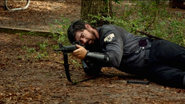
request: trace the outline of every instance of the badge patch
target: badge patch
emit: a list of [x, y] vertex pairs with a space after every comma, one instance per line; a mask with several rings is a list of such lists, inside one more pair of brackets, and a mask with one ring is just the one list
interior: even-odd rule
[[104, 38], [104, 42], [111, 42], [115, 36], [113, 33], [111, 34], [110, 34]]

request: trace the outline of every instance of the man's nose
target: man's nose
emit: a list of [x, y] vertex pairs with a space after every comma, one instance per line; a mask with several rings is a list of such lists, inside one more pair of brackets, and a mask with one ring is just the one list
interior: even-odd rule
[[82, 40], [81, 38], [81, 43], [85, 45], [87, 41], [87, 39], [83, 38]]

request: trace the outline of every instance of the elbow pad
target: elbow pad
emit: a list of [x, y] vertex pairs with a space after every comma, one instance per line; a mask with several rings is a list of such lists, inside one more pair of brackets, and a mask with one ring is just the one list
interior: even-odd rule
[[85, 59], [88, 60], [98, 62], [102, 62], [106, 64], [108, 64], [110, 59], [109, 58], [107, 55], [100, 53], [91, 52], [87, 52]]

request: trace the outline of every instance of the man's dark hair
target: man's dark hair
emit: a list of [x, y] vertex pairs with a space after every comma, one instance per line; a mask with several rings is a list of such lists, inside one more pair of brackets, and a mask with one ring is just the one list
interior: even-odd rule
[[78, 21], [74, 21], [69, 27], [67, 31], [68, 35], [68, 38], [71, 43], [73, 43], [75, 40], [75, 35], [77, 31], [81, 31], [87, 28], [85, 26], [86, 23], [85, 22], [81, 20], [76, 20]]

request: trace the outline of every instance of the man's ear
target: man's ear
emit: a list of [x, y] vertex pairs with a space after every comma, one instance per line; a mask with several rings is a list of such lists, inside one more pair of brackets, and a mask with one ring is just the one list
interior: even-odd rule
[[85, 24], [85, 26], [88, 30], [89, 29], [92, 27], [88, 24]]

